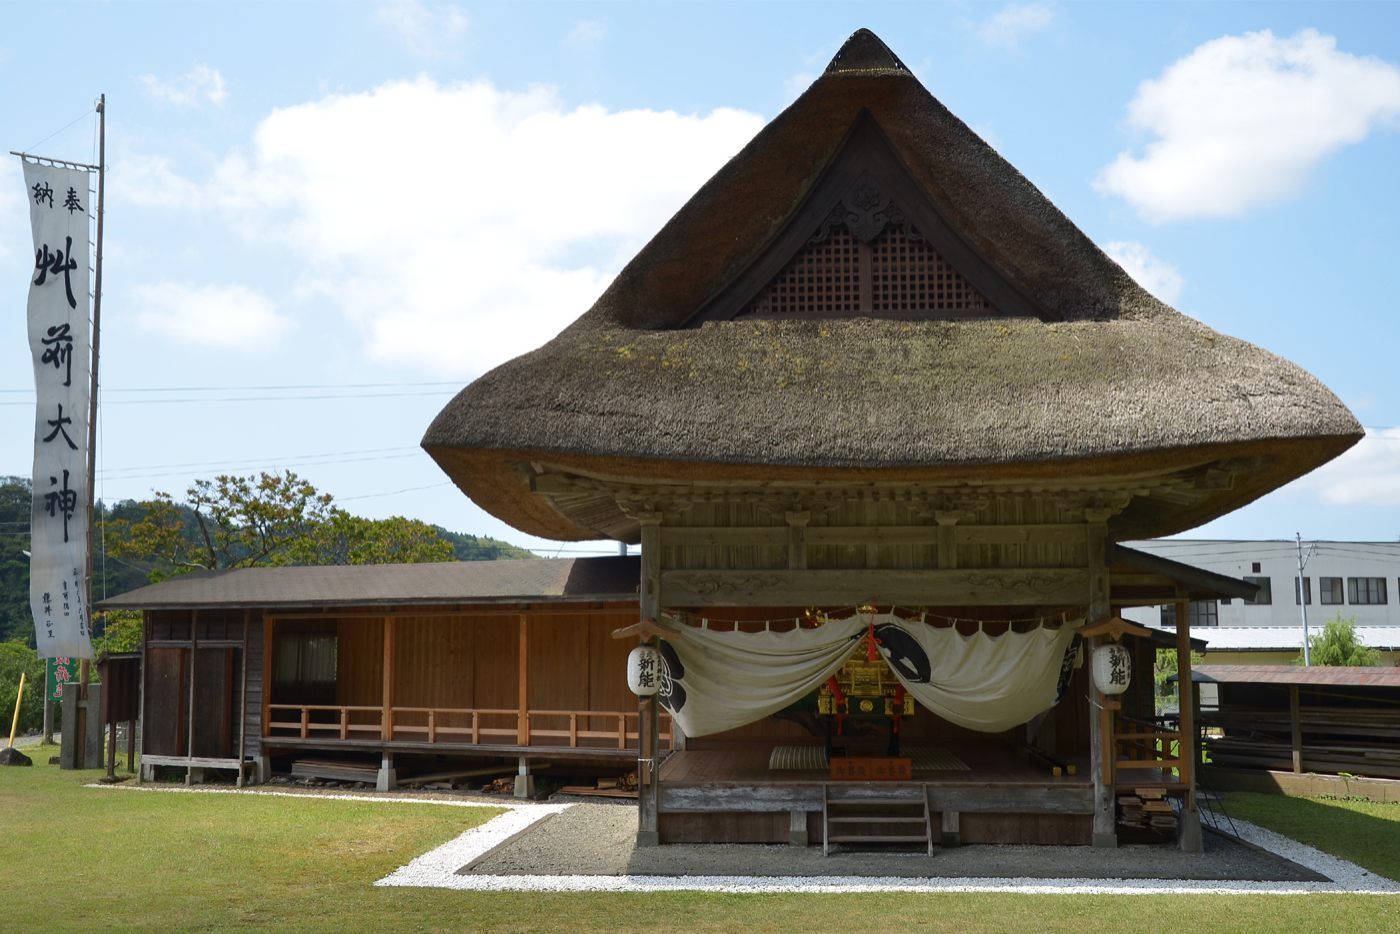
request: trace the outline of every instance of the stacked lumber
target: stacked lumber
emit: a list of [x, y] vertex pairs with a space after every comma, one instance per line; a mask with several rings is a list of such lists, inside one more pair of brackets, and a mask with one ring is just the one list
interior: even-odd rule
[[[1400, 739], [1400, 707], [1318, 706], [1301, 706], [1299, 713], [1300, 726], [1305, 734], [1358, 737], [1369, 739], [1382, 738]], [[1204, 726], [1221, 728], [1230, 733], [1259, 732], [1289, 736], [1291, 729], [1289, 706], [1267, 707], [1231, 705], [1216, 712], [1202, 712], [1200, 722]]]
[[[1302, 743], [1302, 767], [1304, 771], [1330, 773], [1342, 772], [1380, 778], [1400, 778], [1400, 745], [1379, 742], [1367, 743], [1363, 741], [1339, 742], [1305, 736]], [[1293, 767], [1291, 738], [1284, 736], [1278, 737], [1258, 735], [1249, 737], [1217, 737], [1208, 739], [1206, 745], [1211, 763], [1220, 767], [1265, 769], [1291, 771]]]
[[378, 765], [337, 759], [324, 759], [305, 758], [296, 760], [291, 764], [290, 775], [300, 778], [375, 784], [378, 773]]
[[1133, 788], [1134, 794], [1118, 796], [1118, 821], [1120, 825], [1164, 833], [1174, 833], [1177, 828], [1177, 819], [1174, 809], [1166, 798], [1164, 789], [1149, 786]]
[[560, 788], [561, 793], [572, 795], [619, 798], [636, 798], [638, 782], [635, 770], [617, 778], [598, 778], [594, 785], [567, 785]]

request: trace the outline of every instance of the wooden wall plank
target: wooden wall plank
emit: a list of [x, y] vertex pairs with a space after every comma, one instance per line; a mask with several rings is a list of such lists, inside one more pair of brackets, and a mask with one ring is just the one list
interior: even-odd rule
[[477, 708], [500, 709], [515, 709], [518, 698], [518, 632], [515, 617], [509, 616], [479, 620], [476, 626], [472, 673], [474, 685], [472, 706]]
[[340, 705], [359, 706], [377, 706], [381, 703], [383, 684], [383, 617], [376, 619], [357, 619], [340, 622], [337, 633], [337, 672], [336, 701]]
[[[590, 702], [590, 627], [587, 618], [573, 620], [553, 618], [541, 620], [531, 619], [529, 625], [530, 653], [528, 705], [533, 709], [588, 709]], [[624, 705], [612, 709], [627, 710], [636, 702], [627, 691], [627, 699], [621, 699]], [[625, 669], [614, 668], [610, 675], [625, 684]], [[599, 672], [599, 678], [606, 677], [607, 672]], [[625, 641], [608, 639], [614, 644]]]

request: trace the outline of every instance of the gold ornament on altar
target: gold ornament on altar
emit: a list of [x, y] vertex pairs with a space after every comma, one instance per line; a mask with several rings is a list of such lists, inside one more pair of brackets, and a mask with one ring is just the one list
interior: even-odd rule
[[840, 698], [833, 692], [830, 680], [819, 689], [817, 699], [818, 713], [824, 715], [848, 714], [874, 716], [912, 716], [916, 709], [913, 698], [904, 694], [902, 685], [882, 657], [878, 655], [874, 661], [870, 660], [863, 646], [856, 651], [833, 677], [840, 692]]

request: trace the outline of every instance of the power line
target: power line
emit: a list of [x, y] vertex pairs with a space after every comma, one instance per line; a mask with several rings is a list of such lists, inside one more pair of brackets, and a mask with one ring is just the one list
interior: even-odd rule
[[[106, 388], [106, 392], [150, 393], [173, 392], [277, 391], [297, 390], [388, 388], [400, 388], [442, 386], [463, 386], [464, 382], [460, 380], [445, 381], [350, 383], [286, 384], [258, 385], [198, 386], [141, 387], [123, 388]], [[18, 389], [0, 389], [0, 393], [33, 393], [32, 389], [22, 388]]]
[[[367, 399], [442, 396], [453, 394], [454, 390], [433, 390], [417, 392], [402, 392], [330, 393], [306, 395], [272, 395], [217, 397], [182, 397], [143, 399], [105, 399], [103, 406], [150, 405], [196, 403], [203, 404], [222, 403], [306, 401], [321, 401], [347, 399]], [[21, 406], [34, 404], [32, 400], [0, 401], [0, 406]]]
[[247, 458], [239, 460], [228, 460], [158, 464], [102, 469], [98, 471], [99, 475], [142, 470], [163, 470], [181, 468], [217, 467], [221, 465], [231, 466], [273, 462], [277, 463], [336, 457], [350, 457], [362, 455], [413, 452], [421, 449], [410, 447], [390, 447], [381, 448], [315, 453], [270, 457]]
[[382, 493], [364, 494], [346, 497], [338, 497], [335, 502], [342, 502], [397, 495], [403, 493], [438, 488], [445, 486], [451, 485], [451, 481], [442, 481], [442, 482], [420, 486], [411, 487]]

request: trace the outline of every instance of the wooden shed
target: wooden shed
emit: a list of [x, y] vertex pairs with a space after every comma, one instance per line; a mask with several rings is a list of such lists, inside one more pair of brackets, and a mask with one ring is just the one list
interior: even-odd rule
[[395, 757], [466, 756], [518, 760], [523, 773], [532, 763], [573, 760], [632, 768], [638, 753], [638, 711], [623, 676], [628, 647], [609, 637], [613, 629], [636, 621], [638, 559], [620, 557], [372, 566], [254, 568], [189, 574], [106, 600], [99, 609], [140, 609], [145, 615], [142, 764], [146, 774], [158, 766], [237, 770], [240, 783], [249, 769], [265, 780], [276, 758], [334, 753], [347, 757], [374, 758], [370, 776], [386, 789], [396, 781]]
[[[1209, 731], [1205, 743], [1215, 777], [1233, 787], [1260, 787], [1257, 779], [1269, 772], [1274, 787], [1299, 787], [1288, 777], [1314, 773], [1325, 776], [1347, 775], [1400, 780], [1400, 668], [1278, 665], [1210, 665], [1201, 665], [1191, 674], [1198, 705], [1201, 685], [1215, 685], [1216, 701], [1201, 708], [1200, 721]], [[1343, 793], [1325, 782], [1310, 786], [1309, 793]], [[1390, 800], [1400, 800], [1400, 792], [1392, 789]]]
[[[1120, 782], [1157, 783], [1180, 799], [1186, 846], [1197, 845], [1191, 760], [1166, 751], [1132, 762], [1120, 750], [1171, 750], [1175, 725], [1137, 726], [1074, 665], [1073, 633], [1091, 632], [1090, 650], [1123, 634], [1109, 625], [1119, 607], [1157, 587], [1157, 603], [1234, 590], [1124, 554], [1114, 542], [1183, 531], [1246, 503], [1337, 455], [1362, 437], [1360, 425], [1335, 395], [1298, 367], [1174, 311], [1138, 286], [1029, 182], [937, 101], [877, 36], [857, 31], [816, 81], [693, 196], [626, 267], [591, 309], [542, 348], [506, 363], [467, 386], [429, 426], [422, 444], [465, 494], [500, 518], [529, 533], [562, 540], [609, 538], [641, 544], [638, 641], [661, 653], [662, 700], [644, 699], [638, 842], [720, 840], [959, 839], [1115, 844], [1115, 793]], [[839, 728], [855, 720], [853, 684], [868, 689], [882, 738], [929, 751], [888, 767]], [[673, 750], [658, 740], [661, 709], [673, 713]], [[1182, 671], [1190, 671], [1187, 625], [1177, 635]], [[949, 661], [974, 642], [983, 661]], [[786, 746], [805, 768], [783, 769]], [[908, 832], [880, 832], [902, 815]], [[1029, 646], [1052, 647], [1032, 665]]]

